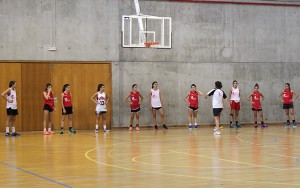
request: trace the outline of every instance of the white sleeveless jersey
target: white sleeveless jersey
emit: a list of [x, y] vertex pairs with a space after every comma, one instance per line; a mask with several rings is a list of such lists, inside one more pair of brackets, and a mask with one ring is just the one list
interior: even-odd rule
[[154, 108], [162, 107], [161, 100], [160, 101], [160, 96], [159, 89], [155, 90], [151, 89], [151, 106]]
[[96, 112], [100, 112], [107, 111], [105, 101], [106, 103], [106, 96], [105, 92], [102, 93], [98, 92], [97, 99], [98, 104], [96, 106]]
[[240, 97], [239, 90], [238, 86], [237, 88], [232, 87], [232, 91], [230, 100], [232, 100], [230, 101], [240, 102]]
[[6, 96], [7, 98], [7, 100], [11, 100], [14, 102], [10, 103], [7, 101], [6, 109], [7, 107], [7, 109], [9, 108], [13, 109], [17, 109], [17, 101], [16, 90], [11, 89], [10, 94]]

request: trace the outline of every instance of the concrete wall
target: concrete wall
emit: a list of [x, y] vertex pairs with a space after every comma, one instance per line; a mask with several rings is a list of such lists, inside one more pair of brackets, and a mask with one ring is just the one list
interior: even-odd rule
[[[256, 82], [260, 84], [266, 99], [264, 104], [265, 116], [268, 121], [284, 121], [284, 115], [280, 107], [278, 96], [285, 82], [290, 82], [295, 90], [299, 91], [300, 45], [300, 10], [296, 7], [251, 6], [164, 2], [140, 0], [140, 5], [143, 13], [152, 15], [173, 17], [173, 48], [165, 50], [120, 48], [121, 15], [135, 13], [133, 0], [0, 0], [0, 60], [47, 60], [112, 61], [113, 77], [113, 126], [127, 126], [129, 113], [124, 98], [128, 93], [133, 83], [138, 83], [141, 91], [145, 96], [141, 125], [151, 125], [151, 115], [145, 104], [148, 99], [147, 93], [153, 81], [157, 81], [166, 98], [165, 108], [168, 124], [183, 124], [187, 122], [186, 105], [183, 100], [191, 84], [195, 82], [201, 91], [206, 92], [213, 87], [214, 81], [221, 80], [227, 94], [233, 80], [237, 79], [240, 83], [243, 103], [242, 116], [242, 122], [252, 122], [252, 114], [249, 104], [244, 102]], [[212, 123], [211, 100], [200, 99], [200, 123], [205, 124]], [[48, 51], [53, 37], [57, 51], [53, 52]], [[227, 110], [221, 120], [228, 121], [228, 112]], [[300, 104], [296, 103], [296, 112]]]

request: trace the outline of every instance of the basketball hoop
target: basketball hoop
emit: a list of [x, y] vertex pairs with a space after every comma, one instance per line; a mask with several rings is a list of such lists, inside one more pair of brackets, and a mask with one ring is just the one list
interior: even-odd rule
[[156, 45], [157, 47], [158, 43], [159, 42], [145, 42], [144, 44], [146, 48], [150, 48], [152, 46]]

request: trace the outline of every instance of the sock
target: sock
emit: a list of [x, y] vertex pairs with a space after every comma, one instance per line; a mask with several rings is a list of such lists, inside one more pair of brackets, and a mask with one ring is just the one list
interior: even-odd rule
[[293, 123], [295, 123], [295, 120], [293, 120]]
[[72, 130], [72, 127], [69, 127], [69, 130]]
[[194, 125], [196, 126], [197, 124], [195, 121]]
[[291, 120], [287, 120], [288, 124], [290, 121]]
[[132, 125], [129, 126], [132, 127]]
[[96, 129], [98, 130], [98, 125], [96, 125]]
[[265, 124], [264, 123], [264, 121], [261, 121], [261, 125]]
[[139, 127], [139, 124], [136, 124], [136, 127]]
[[12, 133], [16, 132], [15, 131], [15, 127], [11, 127]]
[[9, 130], [9, 127], [6, 127], [6, 131], [8, 134]]
[[230, 121], [230, 124], [232, 124], [232, 121]]
[[61, 127], [61, 130], [63, 130], [63, 127]]
[[106, 125], [103, 125], [104, 130], [106, 130]]
[[257, 124], [257, 121], [255, 121], [255, 124]]
[[236, 121], [236, 124], [238, 124], [238, 121]]
[[52, 131], [51, 130], [51, 128], [48, 128], [48, 132]]
[[191, 122], [189, 125], [190, 126], [192, 126]]
[[44, 128], [44, 133], [46, 130], [46, 128]]

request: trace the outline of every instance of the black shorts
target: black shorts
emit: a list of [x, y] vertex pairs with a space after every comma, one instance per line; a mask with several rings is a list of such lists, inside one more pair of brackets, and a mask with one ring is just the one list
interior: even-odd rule
[[131, 113], [136, 113], [141, 111], [140, 107], [139, 107], [135, 109], [131, 109]]
[[46, 110], [50, 112], [53, 112], [53, 108], [51, 108], [48, 104], [44, 104], [44, 106], [43, 110]]
[[163, 107], [153, 107], [151, 108], [155, 110], [159, 110]]
[[214, 116], [220, 116], [221, 112], [222, 112], [223, 108], [213, 108], [213, 112]]
[[192, 107], [190, 106], [187, 108], [193, 111], [198, 111], [198, 107]]
[[262, 111], [262, 108], [258, 109], [252, 108], [253, 111]]
[[70, 107], [65, 107], [66, 113], [63, 113], [63, 108], [62, 111], [62, 115], [64, 115], [73, 114], [73, 110], [72, 106]]
[[290, 109], [294, 108], [293, 105], [294, 104], [283, 104], [283, 109]]
[[95, 111], [95, 115], [100, 115], [108, 113], [106, 112], [108, 111], [98, 111], [100, 112]]
[[15, 109], [8, 108], [7, 111], [7, 115], [10, 116], [14, 116], [18, 115], [18, 111], [19, 110]]

